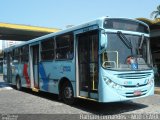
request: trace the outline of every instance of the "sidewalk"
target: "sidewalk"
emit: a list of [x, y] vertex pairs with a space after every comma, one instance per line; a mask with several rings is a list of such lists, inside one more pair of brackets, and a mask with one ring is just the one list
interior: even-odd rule
[[155, 87], [155, 94], [159, 94], [160, 96], [160, 87]]
[[158, 82], [156, 79], [155, 82], [155, 89], [154, 90], [155, 94], [159, 94], [160, 96], [160, 82], [158, 78]]

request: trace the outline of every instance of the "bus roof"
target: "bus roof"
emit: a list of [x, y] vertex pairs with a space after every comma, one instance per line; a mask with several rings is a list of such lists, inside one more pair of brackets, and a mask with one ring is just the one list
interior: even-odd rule
[[31, 43], [37, 42], [42, 40], [48, 38], [58, 35], [71, 32], [74, 31], [79, 30], [79, 29], [91, 26], [99, 24], [99, 27], [102, 27], [103, 25], [103, 23], [101, 21], [105, 19], [123, 19], [130, 20], [141, 23], [142, 24], [143, 24], [148, 27], [149, 26], [145, 23], [141, 21], [135, 19], [123, 18], [112, 18], [106, 17], [103, 17], [99, 18], [95, 20], [88, 22], [75, 26], [68, 28], [67, 29], [52, 33], [39, 37], [35, 38], [36, 39], [32, 39], [28, 41], [27, 41], [24, 43], [23, 43], [9, 47], [9, 48], [4, 49], [4, 51], [9, 51], [16, 47], [20, 47], [28, 44]]

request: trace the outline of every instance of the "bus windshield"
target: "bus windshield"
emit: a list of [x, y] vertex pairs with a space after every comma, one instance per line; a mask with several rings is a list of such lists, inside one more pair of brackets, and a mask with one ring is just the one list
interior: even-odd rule
[[126, 70], [143, 70], [150, 69], [149, 43], [149, 39], [146, 37], [142, 36], [125, 34], [121, 33], [123, 35], [121, 35], [118, 33], [106, 33], [107, 35], [107, 47], [101, 55], [102, 66], [106, 69]]

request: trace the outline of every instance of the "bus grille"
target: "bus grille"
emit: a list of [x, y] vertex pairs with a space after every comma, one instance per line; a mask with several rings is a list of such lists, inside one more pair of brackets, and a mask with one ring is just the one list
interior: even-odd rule
[[[133, 88], [138, 86], [136, 85], [124, 85], [125, 88]], [[146, 84], [142, 84], [137, 87], [141, 87], [148, 85]]]
[[126, 92], [122, 91], [118, 91], [119, 94], [127, 98], [131, 98], [143, 96], [147, 94], [148, 92], [148, 90], [146, 89], [140, 90], [141, 94], [137, 95], [135, 95], [135, 91], [128, 91]]
[[139, 73], [129, 73], [117, 74], [118, 79], [119, 78], [126, 79], [140, 79], [149, 77], [151, 74], [151, 72], [143, 72]]
[[141, 90], [142, 94], [138, 96], [136, 96], [135, 97], [134, 92], [129, 92], [125, 93], [125, 96], [128, 98], [137, 97], [145, 95], [147, 92], [147, 90], [143, 90], [142, 92]]

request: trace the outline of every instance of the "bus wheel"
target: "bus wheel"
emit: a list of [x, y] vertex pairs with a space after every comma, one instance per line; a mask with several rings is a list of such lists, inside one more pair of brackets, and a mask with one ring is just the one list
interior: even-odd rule
[[22, 86], [21, 88], [21, 80], [18, 76], [16, 79], [16, 88], [17, 90], [21, 90]]
[[65, 103], [70, 105], [74, 103], [75, 100], [74, 95], [73, 89], [71, 83], [67, 82], [65, 82], [62, 87], [62, 98]]

